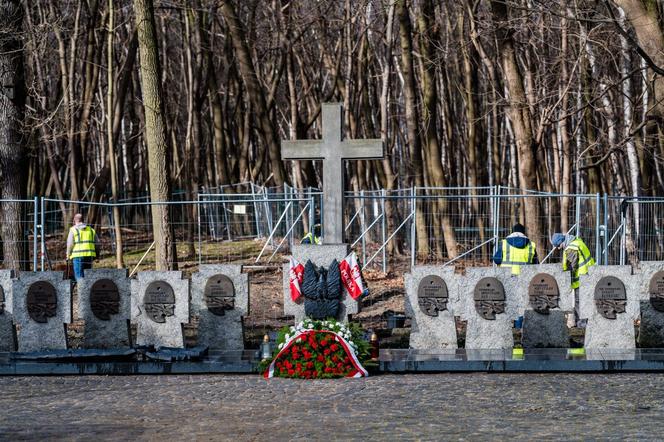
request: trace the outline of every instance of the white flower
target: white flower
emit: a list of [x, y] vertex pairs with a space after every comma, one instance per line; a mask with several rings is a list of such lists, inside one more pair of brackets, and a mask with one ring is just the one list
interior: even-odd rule
[[284, 343], [280, 343], [278, 346], [279, 351], [280, 350], [284, 347]]

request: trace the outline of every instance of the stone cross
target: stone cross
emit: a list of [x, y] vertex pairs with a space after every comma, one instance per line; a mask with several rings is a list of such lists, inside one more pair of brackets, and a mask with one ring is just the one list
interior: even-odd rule
[[323, 222], [325, 243], [330, 244], [341, 244], [343, 240], [343, 206], [344, 176], [343, 159], [379, 159], [383, 157], [383, 147], [381, 139], [342, 140], [342, 104], [322, 104], [322, 140], [282, 141], [282, 160], [323, 160], [323, 199], [324, 217]]

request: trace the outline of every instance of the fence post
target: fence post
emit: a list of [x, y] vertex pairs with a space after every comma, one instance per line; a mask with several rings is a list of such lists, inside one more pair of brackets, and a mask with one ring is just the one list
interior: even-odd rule
[[45, 241], [44, 237], [45, 223], [45, 206], [44, 197], [41, 197], [41, 209], [40, 213], [41, 219], [41, 227], [40, 231], [41, 235], [41, 271], [44, 272], [45, 262]]
[[[498, 243], [498, 239], [500, 223], [500, 206], [502, 198], [501, 190], [500, 189], [501, 185], [496, 185], [494, 191], [495, 210], [494, 223], [494, 241], [493, 254], [497, 249]], [[493, 264], [494, 268], [496, 265], [494, 262]]]
[[38, 235], [37, 231], [38, 229], [38, 218], [39, 214], [38, 207], [38, 197], [35, 196], [33, 202], [33, 272], [37, 272], [38, 258], [38, 245], [37, 247]]
[[228, 240], [231, 241], [231, 226], [228, 219], [228, 216], [226, 204], [226, 197], [224, 194], [222, 197], [222, 208], [224, 217], [224, 221], [226, 225]]
[[[600, 195], [598, 192], [596, 195], [596, 218], [595, 222], [596, 244], [596, 255], [595, 255], [597, 259], [599, 264], [601, 265], [601, 254], [600, 231], [600, 212], [601, 202]], [[578, 226], [577, 229], [578, 232]]]
[[[626, 206], [624, 210], [620, 209], [621, 215], [621, 222], [622, 230], [621, 234], [620, 251], [620, 265], [625, 265], [626, 243], [626, 218], [625, 213], [626, 215], [626, 210], [628, 206]], [[638, 204], [638, 199], [635, 203]]]
[[202, 249], [201, 226], [201, 211], [200, 202], [201, 202], [199, 193], [197, 193], [197, 222], [198, 244], [199, 263], [199, 267], [201, 266], [202, 262]]
[[364, 190], [360, 190], [360, 199], [361, 199], [360, 203], [362, 206], [360, 216], [360, 221], [361, 227], [360, 232], [363, 234], [361, 239], [362, 243], [362, 262], [365, 263], [366, 261], [366, 245], [365, 224], [365, 210], [366, 206], [364, 198]]
[[608, 265], [608, 233], [609, 235], [608, 227], [608, 209], [609, 211], [608, 202], [608, 195], [605, 193], [603, 197], [604, 214], [603, 243], [604, 247], [603, 258], [603, 265]]
[[254, 216], [256, 228], [257, 238], [261, 238], [261, 233], [259, 220], [259, 216], [256, 201], [256, 196], [254, 188], [254, 182], [250, 183], [250, 184], [252, 196], [254, 212]]
[[[263, 198], [265, 213], [267, 221], [268, 230], [271, 234], [273, 229], [272, 216], [272, 212], [270, 207], [270, 203], [268, 201], [268, 192], [267, 188], [263, 188]], [[274, 245], [274, 241], [272, 239], [271, 241], [272, 245]]]
[[309, 207], [309, 224], [307, 227], [307, 231], [309, 232], [313, 232], [313, 227], [316, 223], [315, 222], [315, 200], [313, 195], [312, 188], [310, 185], [307, 189], [310, 204]]
[[416, 188], [412, 186], [411, 191], [411, 216], [412, 214], [411, 223], [411, 229], [410, 233], [411, 245], [411, 269], [415, 266], [416, 258]]
[[[582, 196], [576, 195], [575, 202], [575, 237], [579, 237], [580, 222], [580, 218], [581, 200]], [[595, 210], [599, 210], [598, 206]]]
[[381, 242], [383, 245], [382, 257], [383, 261], [382, 266], [383, 273], [386, 273], [386, 249], [387, 247], [385, 243], [386, 233], [385, 228], [386, 230], [385, 202], [386, 190], [381, 188], [381, 214], [382, 218], [381, 220], [382, 228], [381, 226], [382, 232], [382, 238]]

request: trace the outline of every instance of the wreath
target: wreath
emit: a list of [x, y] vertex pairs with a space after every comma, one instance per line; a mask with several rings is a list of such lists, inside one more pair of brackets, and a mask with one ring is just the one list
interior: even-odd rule
[[277, 338], [277, 347], [274, 351], [272, 359], [262, 361], [260, 368], [266, 378], [277, 377], [312, 379], [368, 376], [367, 370], [363, 367], [362, 363], [368, 360], [370, 355], [370, 345], [363, 337], [364, 333], [358, 324], [347, 325], [335, 320], [313, 320], [307, 318], [297, 325], [281, 328]]

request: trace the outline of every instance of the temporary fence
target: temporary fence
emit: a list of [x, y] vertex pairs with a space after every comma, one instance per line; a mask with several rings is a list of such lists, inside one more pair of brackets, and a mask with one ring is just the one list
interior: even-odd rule
[[[0, 199], [0, 219], [2, 223], [0, 227], [0, 258], [3, 268], [19, 267], [30, 270], [37, 270], [39, 253], [38, 245], [39, 205], [39, 198], [29, 199]], [[11, 264], [5, 260], [12, 260]]]
[[500, 240], [511, 233], [513, 225], [519, 222], [526, 225], [528, 235], [539, 247], [539, 261], [560, 262], [561, 254], [551, 249], [550, 238], [554, 232], [570, 233], [584, 239], [600, 264], [622, 264], [641, 260], [664, 259], [664, 232], [660, 215], [664, 214], [664, 198], [633, 199], [595, 194], [560, 194], [524, 190], [501, 186], [486, 187], [420, 188], [379, 191], [346, 193], [345, 215], [351, 222], [345, 239], [359, 250], [365, 266], [378, 265], [386, 272], [389, 257], [399, 253], [410, 258], [411, 265], [424, 264], [450, 265], [461, 261], [466, 265], [489, 265]]
[[[489, 265], [499, 240], [507, 236], [516, 222], [525, 224], [530, 238], [537, 244], [540, 261], [555, 262], [560, 260], [560, 253], [551, 253], [549, 239], [554, 232], [568, 232], [583, 238], [600, 264], [621, 264], [664, 259], [664, 198], [627, 198], [596, 194], [578, 194], [566, 195], [530, 191], [498, 186], [489, 187], [381, 189], [344, 193], [344, 223], [345, 241], [356, 251], [363, 266], [387, 270], [391, 260], [408, 262], [412, 265], [425, 264], [452, 265]], [[66, 255], [66, 238], [73, 214], [81, 212], [98, 233], [101, 265], [114, 266], [118, 240], [116, 232], [120, 231], [124, 264], [131, 268], [147, 268], [154, 259], [152, 211], [155, 206], [166, 206], [171, 223], [177, 262], [186, 266], [210, 263], [276, 263], [316, 224], [323, 222], [323, 193], [314, 188], [265, 188], [248, 182], [236, 185], [202, 191], [190, 202], [185, 193], [168, 202], [151, 202], [143, 197], [126, 198], [117, 203], [62, 200], [38, 197], [30, 200], [0, 200], [3, 227], [0, 231], [3, 258], [18, 250], [21, 267], [36, 270], [62, 269]], [[17, 218], [13, 210], [20, 213], [19, 226], [5, 220]], [[119, 229], [116, 229], [114, 208], [119, 212]]]

